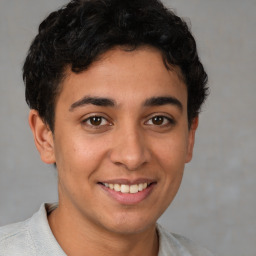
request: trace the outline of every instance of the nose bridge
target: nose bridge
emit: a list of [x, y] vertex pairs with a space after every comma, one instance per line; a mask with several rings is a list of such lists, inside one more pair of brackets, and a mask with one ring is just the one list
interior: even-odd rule
[[111, 161], [116, 164], [123, 165], [126, 169], [131, 170], [135, 170], [145, 163], [149, 160], [149, 153], [143, 133], [139, 127], [133, 124], [131, 125], [127, 125], [121, 128], [121, 127], [116, 131], [114, 140], [115, 142], [112, 149], [111, 154]]

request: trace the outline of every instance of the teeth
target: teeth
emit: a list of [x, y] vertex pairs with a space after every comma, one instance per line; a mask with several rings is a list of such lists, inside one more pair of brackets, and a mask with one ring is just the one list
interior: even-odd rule
[[135, 184], [131, 185], [123, 184], [115, 184], [103, 183], [104, 186], [109, 188], [118, 192], [125, 193], [137, 193], [141, 191], [142, 191], [147, 188], [148, 184], [146, 183]]
[[121, 192], [124, 193], [129, 193], [129, 185], [126, 185], [122, 184], [121, 187]]
[[144, 188], [144, 184], [139, 184], [138, 189], [140, 191], [142, 191]]
[[114, 190], [117, 191], [121, 191], [121, 188], [119, 184], [114, 184]]
[[138, 185], [131, 185], [130, 187], [130, 191], [128, 192], [133, 193], [137, 193], [138, 191]]

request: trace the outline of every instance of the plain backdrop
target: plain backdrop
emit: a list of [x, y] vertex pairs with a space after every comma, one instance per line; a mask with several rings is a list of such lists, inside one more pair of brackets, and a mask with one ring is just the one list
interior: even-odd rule
[[[166, 5], [173, 9], [191, 25], [191, 29], [197, 40], [199, 53], [209, 75], [209, 83], [211, 93], [200, 117], [200, 123], [196, 138], [194, 158], [186, 167], [184, 179], [177, 197], [161, 219], [160, 222], [171, 231], [184, 235], [210, 249], [218, 255], [229, 256], [256, 256], [256, 170], [255, 166], [256, 150], [255, 130], [256, 126], [256, 14], [256, 0], [165, 0]], [[35, 35], [39, 24], [45, 16], [68, 1], [62, 0], [0, 0], [0, 143], [0, 225], [23, 220], [31, 216], [39, 207], [42, 202], [52, 202], [57, 200], [57, 175], [53, 167], [42, 163], [35, 148], [27, 120], [29, 110], [24, 101], [24, 88], [21, 75], [22, 64], [31, 41]]]

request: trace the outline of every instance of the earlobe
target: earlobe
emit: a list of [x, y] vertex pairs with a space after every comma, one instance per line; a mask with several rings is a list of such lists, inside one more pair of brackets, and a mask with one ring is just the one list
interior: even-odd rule
[[199, 120], [198, 116], [194, 118], [191, 124], [191, 126], [189, 130], [188, 139], [187, 151], [186, 162], [187, 163], [191, 161], [193, 155], [193, 151], [195, 139], [195, 134], [198, 126]]
[[40, 154], [42, 161], [48, 164], [52, 164], [55, 163], [54, 145], [52, 132], [49, 128], [49, 127], [41, 118], [36, 110], [31, 110], [29, 114], [29, 124], [32, 131], [34, 137], [34, 141], [38, 151]]

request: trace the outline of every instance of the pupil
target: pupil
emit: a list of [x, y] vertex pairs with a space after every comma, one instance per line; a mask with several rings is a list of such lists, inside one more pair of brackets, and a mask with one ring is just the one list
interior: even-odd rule
[[153, 123], [156, 125], [161, 125], [163, 122], [163, 117], [157, 116], [159, 117], [154, 117], [153, 119]]
[[101, 124], [101, 117], [92, 117], [91, 120], [91, 124], [97, 126]]

